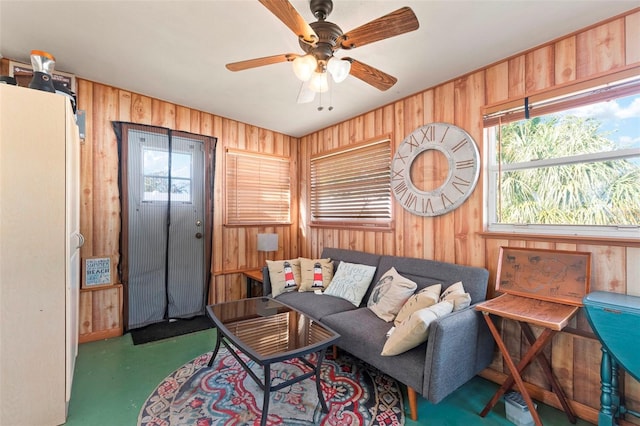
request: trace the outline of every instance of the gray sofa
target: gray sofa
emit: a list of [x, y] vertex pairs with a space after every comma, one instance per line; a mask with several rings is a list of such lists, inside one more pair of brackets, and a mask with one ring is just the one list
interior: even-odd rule
[[[412, 420], [417, 420], [417, 394], [420, 394], [433, 403], [437, 403], [490, 364], [494, 351], [494, 341], [480, 313], [474, 310], [473, 305], [486, 299], [488, 271], [484, 269], [422, 259], [381, 255], [344, 249], [325, 248], [321, 257], [333, 259], [335, 268], [340, 261], [376, 266], [376, 273], [359, 308], [346, 300], [328, 295], [317, 295], [312, 292], [290, 292], [281, 294], [275, 298], [301, 311], [330, 327], [341, 335], [338, 346], [407, 386]], [[380, 356], [386, 340], [386, 334], [393, 324], [382, 320], [366, 307], [371, 290], [380, 277], [391, 267], [395, 267], [398, 273], [416, 282], [419, 290], [435, 283], [442, 283], [443, 289], [458, 281], [462, 281], [464, 288], [471, 296], [471, 307], [445, 315], [430, 324], [428, 341], [417, 347], [396, 356]], [[268, 269], [264, 267], [263, 294], [271, 295], [271, 288]]]

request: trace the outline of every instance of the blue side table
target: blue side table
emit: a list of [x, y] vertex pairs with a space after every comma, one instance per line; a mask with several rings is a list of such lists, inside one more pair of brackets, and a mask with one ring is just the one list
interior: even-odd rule
[[628, 413], [640, 418], [640, 413], [625, 408], [618, 391], [619, 379], [618, 381], [619, 368], [622, 368], [640, 382], [640, 330], [638, 326], [640, 319], [640, 297], [626, 295], [617, 293], [599, 291], [587, 294], [583, 300], [588, 320], [592, 328], [602, 345], [601, 376], [601, 406], [598, 418], [598, 426], [610, 426], [616, 424], [615, 419]]

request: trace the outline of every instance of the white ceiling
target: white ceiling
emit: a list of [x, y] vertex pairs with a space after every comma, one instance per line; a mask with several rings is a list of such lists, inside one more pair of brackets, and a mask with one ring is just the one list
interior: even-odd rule
[[[403, 6], [410, 6], [418, 17], [420, 28], [416, 31], [345, 52], [338, 52], [336, 57], [350, 56], [398, 78], [396, 85], [384, 93], [351, 76], [333, 88], [331, 98], [323, 93], [324, 110], [318, 111], [318, 97], [310, 104], [296, 104], [300, 83], [293, 74], [290, 63], [283, 63], [237, 72], [230, 72], [223, 66], [229, 62], [287, 53], [303, 53], [294, 34], [256, 0], [146, 1], [24, 1], [0, 0], [0, 54], [4, 57], [28, 63], [31, 49], [44, 50], [56, 56], [56, 70], [69, 72], [84, 78], [298, 137], [358, 115], [631, 9], [640, 6], [640, 0], [489, 1], [423, 0], [334, 0], [334, 9], [328, 20], [337, 24], [346, 32]], [[292, 4], [309, 23], [314, 21], [306, 0], [291, 0]]]

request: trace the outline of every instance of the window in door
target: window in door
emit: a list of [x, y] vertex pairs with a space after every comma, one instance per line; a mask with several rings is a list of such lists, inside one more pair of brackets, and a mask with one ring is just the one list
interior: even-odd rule
[[[170, 192], [172, 202], [192, 203], [192, 153], [172, 152], [170, 163], [168, 151], [149, 148], [144, 147], [143, 150], [142, 160], [143, 180], [143, 202], [164, 201], [168, 201]], [[169, 178], [169, 164], [171, 165], [171, 174]]]

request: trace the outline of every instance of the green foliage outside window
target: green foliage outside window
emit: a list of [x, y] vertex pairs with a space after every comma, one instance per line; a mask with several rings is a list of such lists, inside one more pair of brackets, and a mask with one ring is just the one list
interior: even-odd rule
[[[640, 225], [640, 156], [607, 160], [591, 159], [573, 162], [570, 157], [607, 152], [622, 149], [601, 130], [601, 124], [598, 120], [570, 115], [554, 115], [509, 123], [501, 127], [500, 146], [497, 162], [503, 164], [532, 162], [533, 167], [504, 171], [500, 174], [499, 190], [499, 203], [496, 210], [498, 223], [529, 224], [597, 225]], [[535, 167], [535, 161], [568, 158], [564, 163]]]

